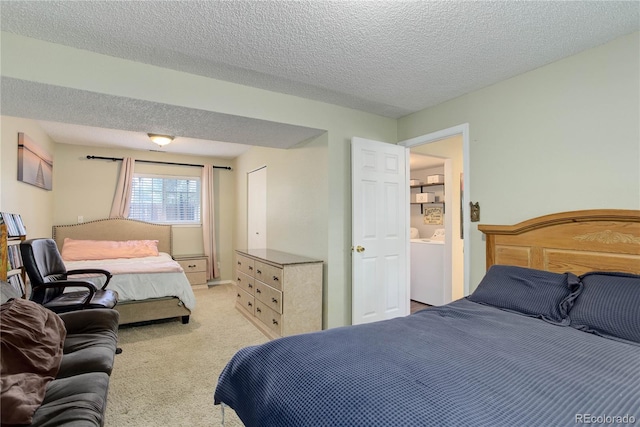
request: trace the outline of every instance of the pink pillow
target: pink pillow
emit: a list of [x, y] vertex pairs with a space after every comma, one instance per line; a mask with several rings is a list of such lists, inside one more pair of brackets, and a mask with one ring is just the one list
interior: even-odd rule
[[68, 261], [93, 260], [124, 258], [135, 258], [151, 256], [158, 256], [158, 240], [141, 240], [119, 241], [78, 240], [66, 238], [65, 237], [61, 253], [63, 260]]

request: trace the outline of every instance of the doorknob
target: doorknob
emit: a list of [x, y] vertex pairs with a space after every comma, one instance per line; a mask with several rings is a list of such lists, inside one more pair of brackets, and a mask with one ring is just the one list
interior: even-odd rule
[[[359, 245], [355, 247], [356, 252], [361, 253], [365, 251], [365, 248]], [[353, 247], [352, 250], [354, 249]]]

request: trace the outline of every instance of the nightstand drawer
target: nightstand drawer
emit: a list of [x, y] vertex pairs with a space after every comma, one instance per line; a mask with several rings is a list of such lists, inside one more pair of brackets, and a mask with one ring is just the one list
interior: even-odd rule
[[199, 272], [206, 272], [207, 262], [206, 258], [201, 258], [197, 259], [195, 258], [193, 259], [179, 259], [177, 260], [182, 267], [186, 273]]
[[185, 271], [185, 274], [191, 285], [200, 285], [205, 284], [207, 283], [206, 272], [195, 272], [191, 273]]
[[185, 255], [173, 257], [181, 266], [191, 285], [203, 285], [207, 283], [207, 258], [203, 255]]

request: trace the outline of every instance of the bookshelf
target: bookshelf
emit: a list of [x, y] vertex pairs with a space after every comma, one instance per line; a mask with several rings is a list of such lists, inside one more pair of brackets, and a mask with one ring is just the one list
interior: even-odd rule
[[2, 213], [0, 215], [0, 280], [7, 281], [22, 294], [23, 298], [26, 296], [25, 288], [26, 278], [26, 273], [22, 263], [20, 248], [20, 243], [26, 239], [26, 229], [19, 214]]

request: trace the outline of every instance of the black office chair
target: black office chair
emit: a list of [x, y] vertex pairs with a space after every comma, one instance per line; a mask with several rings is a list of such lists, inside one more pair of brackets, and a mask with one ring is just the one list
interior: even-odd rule
[[[20, 247], [24, 267], [30, 280], [31, 289], [30, 299], [57, 313], [94, 308], [114, 308], [119, 300], [117, 292], [106, 288], [112, 276], [110, 272], [102, 269], [83, 269], [67, 271], [54, 240], [50, 239], [32, 239], [21, 242]], [[106, 276], [106, 281], [100, 290], [93, 283], [83, 279], [69, 280], [69, 276], [79, 274], [100, 274]], [[87, 290], [64, 292], [65, 287], [81, 287]]]

